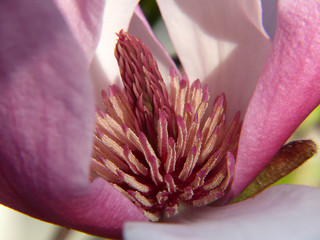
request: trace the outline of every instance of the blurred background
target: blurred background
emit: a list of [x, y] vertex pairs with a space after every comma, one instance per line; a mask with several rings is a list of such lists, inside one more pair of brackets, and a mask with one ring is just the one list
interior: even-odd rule
[[[37, 220], [0, 205], [0, 240], [19, 240], [23, 239], [42, 240], [58, 240], [62, 239], [71, 240], [87, 240], [100, 239], [75, 231], [67, 231], [60, 227]], [[298, 184], [316, 187], [320, 187], [320, 155], [316, 154], [313, 158], [293, 172], [280, 180], [277, 184]], [[157, 7], [155, 1], [149, 1], [145, 0], [141, 2], [141, 6], [156, 34], [159, 39], [167, 49], [174, 59], [177, 59], [164, 25]], [[304, 122], [294, 134], [289, 141], [305, 139], [312, 139], [320, 147], [320, 107], [318, 107]], [[276, 20], [272, 22], [274, 23], [265, 27], [271, 38], [273, 37]], [[262, 1], [263, 7], [267, 7], [272, 9], [276, 9], [276, 0], [272, 0], [272, 5], [268, 1], [268, 6], [264, 6], [266, 1]], [[272, 17], [275, 18], [275, 15], [264, 15], [264, 20]]]

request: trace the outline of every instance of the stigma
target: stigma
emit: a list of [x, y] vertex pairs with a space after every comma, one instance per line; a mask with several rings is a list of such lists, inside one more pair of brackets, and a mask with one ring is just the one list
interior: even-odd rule
[[181, 202], [196, 207], [200, 207], [210, 204], [217, 204], [229, 191], [233, 178], [235, 161], [239, 140], [239, 136], [241, 125], [239, 112], [227, 125], [226, 116], [226, 99], [223, 93], [219, 96], [209, 105], [209, 94], [207, 86], [202, 87], [199, 79], [190, 84], [186, 75], [180, 77], [173, 68], [169, 70], [168, 87], [165, 83], [159, 71], [157, 64], [150, 51], [140, 40], [123, 31], [119, 32], [115, 52], [115, 56], [118, 62], [123, 88], [113, 85], [109, 87], [109, 92], [102, 91], [104, 109], [97, 110], [94, 148], [92, 158], [91, 171], [93, 177], [102, 177], [120, 191], [139, 207], [150, 221], [158, 221], [164, 217], [169, 217], [178, 213]]

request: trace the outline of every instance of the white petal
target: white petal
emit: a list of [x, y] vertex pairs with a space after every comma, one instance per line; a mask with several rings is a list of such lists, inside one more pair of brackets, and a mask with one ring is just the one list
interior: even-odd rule
[[156, 60], [160, 71], [164, 80], [168, 80], [169, 73], [169, 69], [173, 66], [176, 70], [176, 72], [179, 72], [175, 64], [165, 48], [162, 45], [156, 37], [153, 32], [147, 21], [140, 8], [137, 8], [134, 15], [133, 14], [132, 20], [129, 27], [129, 33], [136, 37], [140, 38], [145, 45], [151, 50], [152, 54]]
[[141, 240], [148, 239], [158, 240], [163, 239], [167, 240], [190, 239], [241, 239], [245, 240], [294, 239], [320, 239], [320, 230], [319, 226], [320, 218], [320, 189], [294, 185], [279, 185], [268, 189], [259, 195], [246, 201], [226, 206], [214, 208], [207, 207], [205, 208], [194, 209], [193, 214], [185, 217], [184, 223], [163, 224], [159, 223], [146, 223], [130, 222], [125, 225], [124, 236], [125, 240], [133, 240], [137, 239]]
[[254, 0], [247, 0], [235, 1], [231, 0], [215, 1], [203, 1], [200, 5], [198, 1], [185, 0], [169, 0], [165, 1], [158, 1], [159, 8], [166, 24], [173, 43], [185, 70], [191, 80], [199, 78], [202, 82], [209, 83], [209, 89], [211, 94], [215, 96], [225, 91], [228, 101], [229, 111], [232, 113], [238, 110], [245, 111], [253, 90], [270, 48], [270, 41], [263, 29], [262, 25], [261, 8], [260, 1]]
[[[98, 62], [93, 62], [93, 68], [98, 68], [97, 65], [100, 65], [105, 75], [105, 81], [109, 81], [109, 84], [119, 80], [119, 71], [118, 66], [116, 60], [114, 56], [114, 50], [117, 38], [116, 34], [122, 29], [127, 30], [135, 8], [139, 0], [126, 1], [128, 0], [108, 0], [106, 3], [104, 16], [103, 21], [102, 32], [100, 41], [96, 53]], [[102, 77], [102, 73], [99, 73], [98, 76]]]

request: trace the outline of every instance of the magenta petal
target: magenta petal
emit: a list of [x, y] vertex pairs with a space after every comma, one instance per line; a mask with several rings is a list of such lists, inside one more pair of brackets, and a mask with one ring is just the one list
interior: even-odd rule
[[[25, 4], [22, 0], [11, 3], [1, 3], [1, 22], [8, 23], [0, 25], [1, 36], [0, 41], [1, 75], [0, 97], [1, 161], [2, 175], [11, 180], [12, 187], [20, 181], [15, 175], [26, 175], [23, 184], [28, 184], [28, 179], [41, 187], [43, 181], [38, 182], [28, 177], [37, 178], [36, 174], [42, 174], [43, 180], [65, 180], [66, 186], [87, 184], [88, 180], [92, 135], [94, 123], [94, 108], [91, 84], [86, 70], [83, 56], [61, 17], [54, 5], [49, 2], [48, 6], [39, 1], [35, 1], [30, 7], [30, 11], [24, 11]], [[45, 174], [51, 171], [60, 178], [53, 179]], [[44, 17], [40, 22], [38, 16]]]
[[271, 159], [288, 138], [313, 109], [320, 103], [320, 63], [319, 59], [320, 53], [320, 34], [319, 30], [320, 22], [320, 1], [308, 1], [308, 5], [303, 1], [281, 0], [278, 6], [278, 23], [272, 50], [258, 83], [246, 114], [241, 135], [234, 182], [232, 188], [233, 196], [237, 195], [261, 170]]
[[169, 224], [141, 223], [130, 222], [125, 225], [124, 231], [124, 239], [129, 240], [178, 240], [193, 239], [210, 240], [214, 239], [233, 240], [250, 240], [257, 239], [262, 240], [279, 239], [320, 239], [320, 230], [319, 226], [320, 218], [320, 207], [319, 203], [320, 193], [320, 189], [301, 186], [287, 185], [280, 185], [268, 189], [259, 195], [243, 202], [217, 208], [207, 207], [197, 209], [183, 219], [178, 223]]
[[102, 179], [90, 183], [89, 176], [89, 169], [92, 147], [95, 109], [92, 86], [87, 70], [86, 59], [69, 30], [60, 13], [51, 1], [36, 0], [32, 1], [17, 0], [15, 1], [1, 1], [0, 7], [0, 74], [0, 203], [38, 218], [91, 233], [106, 236], [120, 236], [122, 224], [126, 219], [139, 220], [145, 219], [142, 213], [126, 198]]
[[100, 32], [102, 24], [102, 19], [104, 8], [105, 1], [101, 0], [88, 1], [86, 0], [54, 0], [54, 1], [61, 12], [70, 29], [86, 56], [88, 61], [88, 66], [91, 61], [98, 43], [100, 36]]

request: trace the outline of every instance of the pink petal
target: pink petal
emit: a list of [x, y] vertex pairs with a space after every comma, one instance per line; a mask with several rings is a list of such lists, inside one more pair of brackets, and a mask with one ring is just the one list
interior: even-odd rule
[[22, 0], [15, 1], [4, 1], [0, 3], [0, 43], [0, 190], [0, 203], [25, 213], [44, 220], [103, 236], [120, 237], [123, 222], [129, 219], [134, 220], [145, 220], [143, 214], [126, 198], [105, 181], [99, 179], [90, 184], [89, 173], [89, 167], [92, 148], [94, 121], [94, 103], [92, 87], [86, 65], [86, 59], [55, 5], [49, 1], [36, 0], [29, 2]]
[[208, 207], [196, 209], [188, 216], [184, 216], [183, 222], [171, 224], [138, 223], [134, 222], [126, 223], [124, 230], [124, 238], [127, 240], [142, 240], [147, 239], [160, 240], [197, 239], [207, 240], [216, 239], [259, 239], [263, 240], [276, 239], [320, 239], [320, 233], [319, 223], [320, 219], [320, 207], [319, 203], [320, 195], [320, 189], [291, 185], [278, 185], [267, 190], [257, 196], [246, 201], [226, 206], [214, 208]]
[[128, 32], [134, 36], [140, 38], [146, 46], [150, 49], [158, 64], [158, 66], [164, 80], [167, 81], [169, 76], [169, 68], [174, 67], [176, 72], [179, 73], [179, 71], [169, 54], [156, 37], [153, 32], [151, 28], [139, 6], [138, 5], [132, 19], [129, 28]]
[[270, 48], [270, 42], [262, 27], [262, 22], [260, 1], [254, 0], [249, 0], [235, 1], [231, 0], [219, 1], [205, 1], [200, 4], [196, 1], [188, 0], [170, 0], [165, 1], [158, 1], [159, 8], [166, 24], [172, 41], [185, 70], [191, 80], [199, 79], [204, 82], [209, 84], [209, 90], [213, 97], [225, 91], [230, 113], [234, 113], [239, 110], [245, 111]]
[[70, 29], [86, 56], [88, 61], [88, 66], [91, 61], [98, 43], [100, 36], [100, 32], [102, 23], [102, 19], [104, 7], [104, 1], [102, 0], [89, 1], [85, 0], [73, 0], [69, 1], [61, 0], [54, 0], [58, 8], [61, 12]]
[[319, 1], [309, 1], [307, 5], [303, 0], [284, 0], [279, 1], [278, 12], [278, 25], [271, 54], [261, 75], [246, 115], [244, 120], [236, 166], [235, 178], [232, 188], [233, 196], [236, 196], [259, 172], [271, 159], [298, 126], [307, 116], [320, 102], [320, 64], [319, 60], [320, 50], [320, 34], [319, 30], [320, 22], [320, 5]]

